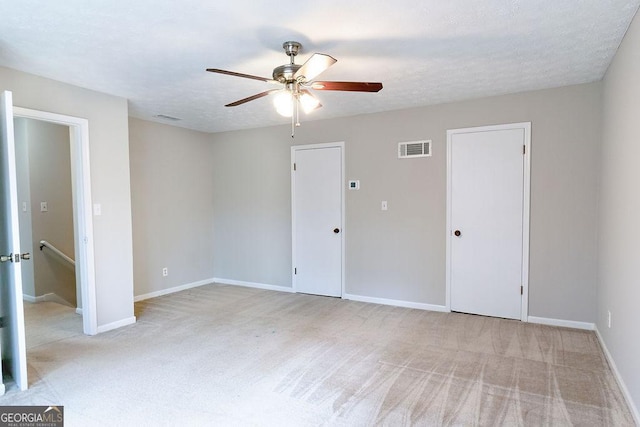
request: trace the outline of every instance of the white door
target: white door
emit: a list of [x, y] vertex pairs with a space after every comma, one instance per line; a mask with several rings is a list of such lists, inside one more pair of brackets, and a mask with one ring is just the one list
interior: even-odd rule
[[292, 176], [293, 257], [294, 272], [293, 277], [294, 290], [298, 292], [336, 297], [342, 295], [342, 252], [343, 248], [342, 197], [343, 176], [342, 171], [342, 146], [304, 146], [292, 147], [292, 158], [294, 165]]
[[25, 334], [22, 285], [20, 264], [21, 260], [18, 214], [18, 203], [13, 126], [13, 117], [12, 94], [6, 91], [1, 94], [0, 117], [1, 126], [0, 167], [1, 188], [0, 201], [0, 253], [3, 257], [0, 263], [0, 283], [1, 315], [3, 319], [2, 336], [2, 358], [3, 366], [12, 376], [17, 386], [22, 390], [27, 390], [27, 372]]
[[525, 193], [525, 163], [525, 148], [528, 144], [528, 124], [518, 124], [483, 128], [463, 129], [448, 132], [449, 175], [448, 180], [449, 224], [448, 228], [450, 307], [453, 311], [516, 319], [522, 318], [526, 257], [525, 244], [528, 245], [528, 225], [525, 233]]

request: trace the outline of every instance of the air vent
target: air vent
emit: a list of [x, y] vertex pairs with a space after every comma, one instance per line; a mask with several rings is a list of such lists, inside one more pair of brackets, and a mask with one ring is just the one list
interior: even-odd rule
[[402, 142], [398, 144], [398, 158], [407, 158], [426, 157], [431, 156], [431, 140], [425, 140], [427, 141], [422, 141]]
[[153, 116], [153, 117], [160, 119], [172, 121], [179, 121], [182, 119], [174, 117], [162, 114], [158, 114]]

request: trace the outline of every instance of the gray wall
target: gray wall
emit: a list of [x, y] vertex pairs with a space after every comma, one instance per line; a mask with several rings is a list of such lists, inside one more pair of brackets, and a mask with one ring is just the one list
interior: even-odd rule
[[214, 234], [214, 277], [271, 285], [291, 287], [291, 211], [290, 156], [291, 138], [287, 136], [287, 129], [277, 128], [262, 129], [211, 135], [213, 152], [211, 166], [213, 172]]
[[[74, 253], [73, 207], [71, 180], [70, 137], [69, 127], [31, 119], [16, 119], [16, 138], [17, 154], [21, 157], [26, 154], [28, 159], [22, 159], [21, 166], [26, 167], [28, 192], [21, 192], [20, 205], [25, 201], [28, 205], [28, 212], [21, 211], [21, 232], [32, 235], [32, 241], [22, 251], [32, 253], [32, 262], [24, 264], [34, 269], [34, 293], [29, 295], [37, 297], [53, 293], [74, 307], [76, 306], [76, 288], [74, 268], [50, 251], [39, 251], [39, 240], [47, 240], [73, 259]], [[41, 212], [40, 201], [46, 201], [48, 205], [48, 212]]]
[[[14, 119], [14, 127], [16, 158], [17, 188], [18, 194], [19, 212], [20, 247], [22, 253], [28, 252], [34, 255], [31, 220], [31, 202], [29, 175], [29, 150], [27, 134], [27, 120], [20, 118]], [[23, 294], [33, 298], [37, 296], [35, 287], [33, 262], [23, 262], [21, 265], [21, 270], [23, 290]], [[26, 211], [22, 209], [23, 202], [27, 204]]]
[[[174, 287], [213, 278], [213, 204], [211, 152], [212, 147], [209, 134], [202, 133], [131, 118], [129, 122], [133, 229], [134, 271], [135, 295], [142, 296]], [[169, 272], [167, 277], [162, 276], [162, 267], [167, 267]]]
[[[600, 135], [600, 83], [588, 84], [407, 110], [322, 121], [303, 121], [292, 142], [288, 126], [214, 134], [211, 166], [214, 173], [214, 277], [291, 287], [291, 253], [290, 145], [346, 141], [346, 179], [360, 179], [362, 190], [346, 192], [346, 293], [438, 305], [445, 303], [446, 129], [527, 121], [532, 121], [531, 234], [530, 251], [530, 316], [589, 322], [595, 322], [596, 300], [597, 177]], [[397, 142], [432, 138], [434, 155], [430, 158], [397, 160]], [[381, 200], [389, 201], [389, 211], [380, 212]]]
[[[640, 17], [636, 15], [604, 79], [603, 92], [603, 142], [602, 147], [599, 240], [598, 297], [597, 326], [611, 354], [635, 404], [636, 420], [640, 422], [638, 407], [640, 403], [640, 342], [638, 330], [640, 323], [640, 292], [638, 268], [640, 264], [640, 251], [638, 247], [640, 240], [640, 169], [637, 164], [640, 157], [640, 142], [638, 127], [638, 119], [640, 111]], [[611, 329], [607, 325], [607, 311], [611, 312]]]
[[98, 327], [132, 319], [133, 314], [133, 268], [128, 136], [128, 108], [126, 99], [88, 90], [14, 70], [0, 67], [0, 88], [13, 92], [14, 105], [44, 111], [86, 118], [89, 122], [91, 177], [91, 186], [93, 202], [102, 204], [102, 215], [94, 218], [94, 237], [96, 294]]

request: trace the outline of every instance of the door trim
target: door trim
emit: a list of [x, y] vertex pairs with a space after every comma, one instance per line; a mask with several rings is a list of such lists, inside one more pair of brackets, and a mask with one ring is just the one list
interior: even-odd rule
[[70, 130], [70, 141], [71, 157], [76, 170], [72, 180], [74, 199], [74, 240], [77, 270], [76, 277], [80, 279], [83, 323], [83, 332], [87, 335], [94, 335], [98, 334], [95, 280], [95, 262], [93, 241], [94, 241], [92, 209], [89, 145], [89, 124], [87, 119], [19, 107], [14, 107], [14, 117], [27, 118], [68, 126]]
[[345, 237], [346, 233], [345, 218], [345, 193], [344, 189], [345, 183], [345, 142], [333, 142], [331, 143], [324, 143], [304, 145], [295, 145], [291, 147], [291, 160], [290, 164], [291, 178], [291, 197], [292, 231], [292, 265], [291, 270], [292, 286], [293, 292], [297, 293], [296, 275], [294, 270], [296, 265], [296, 244], [295, 240], [296, 232], [295, 193], [295, 178], [294, 167], [296, 151], [329, 148], [340, 148], [341, 158], [341, 174], [340, 179], [341, 185], [340, 189], [341, 193], [341, 231], [340, 235], [341, 241], [341, 294], [340, 298], [344, 298], [345, 294]]
[[456, 134], [518, 129], [524, 129], [524, 138], [525, 152], [523, 156], [524, 167], [523, 192], [523, 200], [522, 277], [521, 277], [523, 289], [521, 301], [521, 313], [520, 320], [524, 322], [528, 321], [529, 261], [530, 203], [531, 126], [531, 122], [523, 122], [510, 124], [464, 128], [447, 130], [447, 175], [446, 179], [447, 191], [446, 214], [446, 310], [451, 312], [451, 239], [452, 227], [451, 223], [452, 161], [451, 150], [452, 136]]

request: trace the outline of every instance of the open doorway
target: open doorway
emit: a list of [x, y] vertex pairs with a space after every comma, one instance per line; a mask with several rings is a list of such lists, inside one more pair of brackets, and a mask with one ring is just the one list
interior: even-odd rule
[[[34, 259], [32, 276], [34, 280], [31, 289], [25, 282], [24, 291], [26, 300], [34, 302], [44, 301], [60, 303], [59, 308], [43, 307], [42, 312], [57, 316], [62, 315], [68, 329], [71, 322], [79, 323], [78, 327], [83, 334], [92, 335], [97, 333], [93, 239], [88, 142], [88, 121], [84, 119], [27, 109], [14, 107], [15, 129], [19, 133], [21, 128], [30, 129], [36, 134], [44, 132], [52, 133], [45, 141], [33, 141], [37, 153], [28, 157], [34, 164], [27, 164], [30, 178], [38, 177], [41, 182], [35, 186], [34, 194], [27, 194], [31, 200], [20, 200], [19, 207], [21, 211], [32, 215], [20, 215], [21, 235], [24, 230], [30, 246]], [[28, 155], [28, 147], [22, 145], [30, 138], [27, 130], [26, 139], [16, 136], [16, 154]], [[52, 144], [44, 149], [45, 144], [64, 138], [65, 134], [67, 151], [55, 153]], [[47, 201], [37, 193], [43, 188], [48, 188]], [[39, 319], [37, 325], [46, 327], [49, 322]], [[76, 312], [82, 316], [82, 321], [78, 322]], [[49, 227], [46, 237], [41, 231]], [[29, 277], [30, 272], [23, 272], [24, 276]], [[46, 180], [57, 180], [54, 184]], [[25, 312], [32, 308], [25, 306]], [[56, 322], [50, 322], [54, 328]]]
[[81, 301], [81, 290], [76, 280], [75, 263], [71, 151], [69, 126], [35, 119], [16, 117], [14, 121], [14, 132], [19, 212], [20, 242], [21, 251], [30, 254], [30, 262], [21, 262], [27, 350], [63, 336], [82, 334]]

